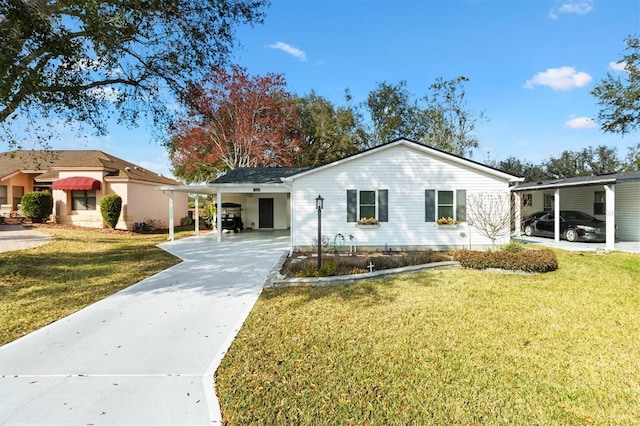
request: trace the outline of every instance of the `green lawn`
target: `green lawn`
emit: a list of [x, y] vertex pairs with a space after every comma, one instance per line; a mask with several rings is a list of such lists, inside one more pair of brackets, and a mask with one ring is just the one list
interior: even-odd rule
[[[103, 232], [96, 230], [66, 229], [43, 227], [37, 229], [53, 235], [53, 241], [40, 247], [0, 254], [0, 345], [4, 344], [55, 321], [181, 261], [154, 245], [167, 240], [167, 235], [156, 234], [140, 235], [122, 232]], [[192, 232], [185, 232], [181, 235], [192, 235]]]
[[340, 287], [273, 289], [264, 291], [219, 368], [216, 378], [224, 419], [229, 424], [373, 424], [539, 425], [640, 424], [640, 256], [618, 253], [604, 255], [557, 252], [559, 270], [541, 275], [503, 274], [470, 270], [441, 270]]

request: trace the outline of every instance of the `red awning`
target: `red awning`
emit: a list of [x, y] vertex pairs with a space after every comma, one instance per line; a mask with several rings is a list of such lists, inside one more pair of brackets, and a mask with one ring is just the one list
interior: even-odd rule
[[55, 190], [98, 190], [102, 187], [100, 181], [93, 178], [87, 177], [69, 177], [53, 182], [52, 188]]

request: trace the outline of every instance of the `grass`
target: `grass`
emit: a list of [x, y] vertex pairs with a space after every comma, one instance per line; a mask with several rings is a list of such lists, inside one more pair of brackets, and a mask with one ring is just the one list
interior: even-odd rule
[[53, 241], [38, 248], [2, 253], [0, 257], [0, 346], [66, 316], [179, 262], [176, 258], [154, 245], [166, 241], [166, 234], [139, 234], [70, 228], [39, 227], [38, 229], [53, 236]]
[[540, 424], [582, 425], [587, 424], [640, 424], [640, 256], [628, 254], [580, 254], [557, 251], [559, 270], [541, 275], [517, 275], [468, 270], [440, 270], [340, 287], [265, 289], [218, 370], [216, 379], [224, 420], [228, 425], [257, 424], [311, 424], [316, 425], [375, 424], [463, 424], [467, 425]]

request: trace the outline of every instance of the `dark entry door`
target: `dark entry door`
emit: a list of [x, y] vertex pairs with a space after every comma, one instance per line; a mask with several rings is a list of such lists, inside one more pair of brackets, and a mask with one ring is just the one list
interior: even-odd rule
[[274, 228], [274, 209], [273, 198], [259, 198], [259, 229]]

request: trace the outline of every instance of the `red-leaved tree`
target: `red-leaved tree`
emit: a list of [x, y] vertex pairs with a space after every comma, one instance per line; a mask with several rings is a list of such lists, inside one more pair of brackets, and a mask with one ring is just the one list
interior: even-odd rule
[[209, 73], [202, 82], [191, 87], [182, 99], [188, 111], [188, 118], [177, 121], [171, 131], [168, 145], [174, 174], [187, 182], [206, 181], [214, 178], [222, 172], [241, 167], [283, 167], [293, 165], [299, 142], [297, 136], [298, 110], [292, 97], [286, 90], [286, 83], [282, 75], [269, 73], [265, 76], [249, 76], [245, 68], [233, 65], [229, 70], [221, 68]]

